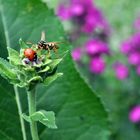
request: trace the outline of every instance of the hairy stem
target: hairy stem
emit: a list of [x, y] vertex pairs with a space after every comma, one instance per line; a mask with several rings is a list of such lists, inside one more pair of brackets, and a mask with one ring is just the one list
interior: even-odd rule
[[23, 140], [27, 140], [26, 135], [25, 124], [23, 119], [21, 115], [22, 115], [22, 109], [20, 101], [19, 93], [18, 88], [17, 86], [14, 86], [15, 96], [18, 109], [19, 116], [20, 120], [21, 127], [23, 138]]
[[[28, 91], [28, 101], [29, 111], [29, 115], [32, 115], [35, 111], [36, 113], [36, 95], [35, 97], [36, 93], [35, 95], [35, 88], [34, 90]], [[31, 120], [30, 124], [30, 128], [32, 137], [32, 140], [39, 140], [38, 132], [37, 127], [37, 126], [36, 122]]]

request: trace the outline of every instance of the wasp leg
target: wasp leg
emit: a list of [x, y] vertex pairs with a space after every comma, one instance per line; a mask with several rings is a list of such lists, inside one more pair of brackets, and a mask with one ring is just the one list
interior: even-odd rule
[[56, 58], [60, 58], [59, 57], [57, 46], [53, 47], [53, 50], [56, 55]]
[[49, 47], [47, 45], [46, 48], [48, 50], [48, 54], [47, 55], [49, 59], [51, 57], [51, 53], [49, 52], [51, 52]]

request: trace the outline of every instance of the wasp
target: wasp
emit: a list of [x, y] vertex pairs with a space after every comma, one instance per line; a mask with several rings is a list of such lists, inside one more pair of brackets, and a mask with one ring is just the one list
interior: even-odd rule
[[47, 50], [50, 55], [51, 50], [53, 50], [56, 54], [57, 52], [57, 51], [59, 48], [59, 44], [65, 43], [63, 42], [49, 42], [45, 41], [45, 34], [43, 31], [41, 35], [41, 39], [37, 44], [37, 49], [40, 49]]
[[48, 50], [49, 54], [52, 49], [54, 52], [58, 52], [57, 51], [59, 48], [58, 44], [61, 44], [63, 42], [47, 42], [42, 40], [38, 42], [38, 47], [37, 45], [38, 49], [41, 49]]

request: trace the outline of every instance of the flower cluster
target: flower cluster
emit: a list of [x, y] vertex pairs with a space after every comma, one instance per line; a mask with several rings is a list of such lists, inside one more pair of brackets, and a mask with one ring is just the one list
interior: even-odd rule
[[129, 64], [130, 64], [136, 67], [136, 71], [139, 76], [140, 74], [140, 33], [136, 33], [128, 39], [123, 42], [121, 48], [121, 52], [125, 55], [127, 56]]
[[79, 42], [80, 38], [84, 36], [85, 38], [84, 34], [86, 34], [86, 41], [81, 43], [84, 43], [72, 51], [72, 56], [74, 60], [78, 62], [82, 62], [82, 59], [86, 56], [88, 59], [87, 63], [89, 64], [89, 68], [90, 72], [98, 74], [101, 74], [105, 69], [105, 65], [106, 67], [105, 61], [103, 57], [103, 55], [107, 55], [111, 53], [110, 52], [108, 45], [108, 37], [110, 30], [110, 28], [106, 20], [103, 16], [101, 11], [97, 8], [92, 0], [69, 0], [69, 2], [67, 6], [63, 4], [60, 4], [58, 8], [57, 14], [61, 19], [62, 20], [67, 20], [73, 23], [74, 23], [72, 28], [73, 30], [70, 34], [70, 38], [72, 42]]
[[89, 33], [91, 33], [97, 29], [103, 31], [101, 30], [106, 30], [106, 32], [109, 28], [108, 27], [108, 23], [107, 23], [99, 9], [96, 7], [92, 0], [70, 0], [70, 2], [67, 7], [63, 4], [60, 4], [58, 8], [57, 15], [63, 20], [71, 20], [78, 27], [80, 32]]
[[103, 71], [104, 73], [105, 67], [105, 62], [103, 58], [103, 55], [106, 54], [108, 55], [110, 53], [109, 48], [107, 44], [107, 43], [104, 42], [100, 40], [96, 39], [92, 39], [88, 40], [85, 44], [85, 46], [86, 52], [90, 58], [90, 62], [89, 64], [90, 70], [92, 73], [101, 74]]

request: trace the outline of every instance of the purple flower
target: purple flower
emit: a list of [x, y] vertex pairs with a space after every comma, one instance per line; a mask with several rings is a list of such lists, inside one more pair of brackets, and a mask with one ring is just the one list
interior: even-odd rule
[[65, 7], [64, 5], [59, 5], [57, 12], [57, 14], [60, 18], [62, 20], [69, 20], [72, 16], [71, 11], [69, 7]]
[[79, 4], [75, 4], [71, 6], [71, 12], [73, 16], [79, 16], [83, 14], [84, 13], [84, 9], [83, 5]]
[[87, 13], [85, 17], [85, 23], [83, 24], [82, 31], [87, 33], [91, 33], [97, 28], [103, 30], [109, 31], [108, 28], [109, 28], [107, 23], [105, 19], [104, 19], [100, 10], [95, 7], [94, 6], [90, 8], [88, 8]]
[[105, 68], [105, 63], [103, 59], [99, 57], [95, 58], [91, 58], [93, 59], [90, 61], [90, 71], [93, 73], [100, 74], [104, 72]]
[[96, 27], [97, 29], [98, 23], [98, 22], [94, 16], [95, 15], [90, 14], [91, 15], [87, 15], [85, 18], [85, 22], [82, 27], [82, 31], [86, 33], [92, 33], [95, 29]]
[[78, 24], [79, 28], [79, 32], [80, 31], [87, 33], [92, 33], [97, 28], [98, 28], [104, 31], [104, 30], [109, 31], [105, 28], [108, 28], [108, 24], [104, 18], [101, 12], [98, 8], [96, 8], [92, 0], [70, 0], [70, 3], [68, 7], [64, 6], [63, 4], [59, 5], [58, 12], [57, 10], [57, 15], [63, 20], [68, 20], [72, 19], [72, 22], [74, 22], [74, 24]]
[[72, 56], [73, 60], [78, 61], [80, 61], [81, 60], [82, 52], [81, 48], [75, 48], [72, 52]]
[[140, 105], [136, 105], [138, 106], [133, 107], [129, 113], [129, 118], [131, 122], [136, 123], [140, 121]]
[[122, 53], [128, 55], [134, 52], [140, 52], [140, 33], [137, 33], [135, 34], [128, 39], [122, 43], [121, 50]]
[[139, 76], [140, 74], [140, 32], [133, 34], [131, 37], [122, 43], [121, 52], [127, 56], [128, 57], [128, 61], [131, 65], [135, 65], [136, 67], [136, 71]]
[[92, 33], [94, 26], [90, 24], [86, 23], [82, 26], [81, 30], [82, 32], [87, 33]]
[[88, 8], [92, 6], [93, 4], [92, 0], [70, 0], [71, 2], [71, 4], [81, 4], [86, 7], [88, 7]]
[[136, 48], [140, 48], [140, 33], [138, 33], [134, 34], [131, 38], [131, 40], [133, 48], [138, 49]]
[[115, 63], [113, 67], [115, 71], [116, 76], [119, 80], [123, 80], [127, 78], [129, 73], [127, 66], [119, 62], [118, 62], [116, 63]]
[[132, 48], [130, 40], [126, 40], [128, 41], [123, 42], [121, 46], [121, 52], [124, 54], [128, 54], [131, 50]]
[[140, 53], [135, 52], [130, 54], [129, 53], [128, 59], [129, 63], [133, 65], [137, 65], [140, 64]]
[[86, 47], [86, 51], [88, 54], [93, 56], [94, 55], [109, 54], [109, 49], [106, 43], [96, 39], [92, 39], [88, 41], [87, 40], [85, 47]]

